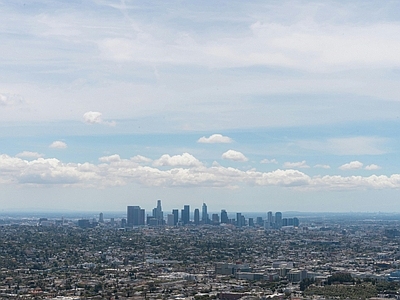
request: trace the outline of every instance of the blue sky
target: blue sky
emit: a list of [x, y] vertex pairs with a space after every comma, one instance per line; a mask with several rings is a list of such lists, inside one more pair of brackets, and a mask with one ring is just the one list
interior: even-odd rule
[[230, 211], [378, 211], [399, 212], [400, 164], [398, 128], [400, 124], [400, 32], [399, 3], [395, 1], [245, 1], [167, 1], [134, 2], [130, 1], [0, 1], [0, 210], [124, 210], [127, 205], [139, 205], [150, 210], [160, 198], [166, 211], [187, 204], [199, 208], [205, 201], [212, 212], [224, 208]]

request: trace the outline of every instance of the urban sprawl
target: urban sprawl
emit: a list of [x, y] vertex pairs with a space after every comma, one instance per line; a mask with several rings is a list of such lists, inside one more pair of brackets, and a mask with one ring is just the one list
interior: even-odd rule
[[95, 218], [70, 218], [0, 217], [0, 299], [221, 299], [357, 299], [400, 298], [400, 214], [300, 214], [296, 217], [291, 214], [276, 212], [261, 213], [258, 217], [245, 217], [244, 213], [228, 214], [226, 210], [217, 213], [208, 214], [206, 203], [191, 213], [189, 205], [165, 215], [159, 199], [156, 206], [148, 216], [140, 206], [128, 206], [126, 216], [107, 218], [102, 212]]

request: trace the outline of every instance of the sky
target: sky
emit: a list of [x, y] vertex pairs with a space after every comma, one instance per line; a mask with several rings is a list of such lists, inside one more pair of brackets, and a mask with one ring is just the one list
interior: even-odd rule
[[114, 0], [58, 1], [53, 0], [9, 1], [0, 0], [0, 211], [124, 211], [127, 205], [139, 205], [150, 212], [160, 198], [165, 212], [189, 204], [192, 209], [206, 203], [210, 212], [225, 209], [229, 212], [301, 211], [308, 212], [400, 212], [400, 54], [400, 1], [118, 1]]

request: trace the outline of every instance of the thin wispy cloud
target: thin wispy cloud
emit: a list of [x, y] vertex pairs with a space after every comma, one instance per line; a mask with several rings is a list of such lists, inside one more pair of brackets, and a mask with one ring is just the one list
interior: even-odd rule
[[262, 164], [278, 164], [278, 161], [275, 159], [264, 159], [259, 162]]
[[290, 168], [310, 168], [309, 164], [308, 166], [305, 160], [298, 162], [285, 162], [283, 165], [283, 167], [287, 169]]
[[328, 169], [332, 168], [328, 165], [324, 164], [317, 164], [313, 167], [315, 168]]

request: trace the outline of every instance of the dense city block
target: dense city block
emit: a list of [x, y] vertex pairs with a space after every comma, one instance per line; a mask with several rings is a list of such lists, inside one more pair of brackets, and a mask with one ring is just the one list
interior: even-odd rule
[[[82, 224], [82, 220], [38, 218], [23, 219], [3, 218], [0, 230], [0, 299], [255, 299], [284, 298], [311, 299], [367, 299], [375, 297], [398, 297], [400, 274], [400, 226], [400, 216], [375, 214], [351, 215], [301, 215], [299, 226], [271, 226], [255, 222], [250, 227], [248, 219], [243, 223], [194, 224], [191, 217], [187, 225], [181, 223], [171, 226], [165, 224], [121, 227], [122, 219], [106, 218], [101, 214], [98, 220], [90, 220], [89, 224]], [[261, 218], [265, 224], [268, 219], [268, 214]]]

